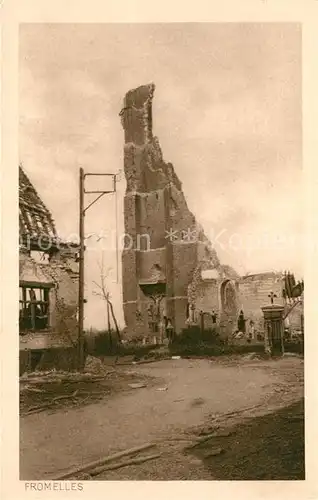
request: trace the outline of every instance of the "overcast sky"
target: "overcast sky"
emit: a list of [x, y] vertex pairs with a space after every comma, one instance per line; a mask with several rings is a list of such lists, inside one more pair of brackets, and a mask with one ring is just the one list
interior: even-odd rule
[[[116, 172], [123, 168], [123, 132], [118, 114], [122, 108], [124, 95], [129, 89], [152, 82], [156, 85], [153, 107], [154, 134], [158, 136], [165, 160], [172, 162], [181, 181], [189, 206], [212, 240], [219, 234], [215, 246], [222, 262], [233, 266], [239, 273], [291, 269], [300, 277], [303, 272], [301, 247], [303, 230], [302, 226], [301, 89], [301, 34], [299, 26], [290, 24], [195, 24], [80, 24], [22, 25], [20, 29], [20, 159], [27, 173], [55, 218], [57, 229], [65, 237], [78, 231], [78, 170], [81, 165], [87, 171]], [[105, 325], [105, 308], [103, 302], [92, 295], [94, 280], [98, 280], [101, 243], [90, 238], [86, 271], [88, 303], [86, 307], [86, 325], [100, 327]], [[115, 199], [111, 196], [91, 208], [86, 218], [86, 233], [104, 232], [103, 246], [109, 248], [107, 232], [115, 230]], [[110, 248], [105, 255], [106, 267], [112, 268], [109, 281], [117, 313], [122, 318], [120, 284], [111, 283], [116, 277], [115, 251]], [[118, 206], [119, 232], [123, 231], [123, 198], [125, 183], [123, 178], [119, 185]]]

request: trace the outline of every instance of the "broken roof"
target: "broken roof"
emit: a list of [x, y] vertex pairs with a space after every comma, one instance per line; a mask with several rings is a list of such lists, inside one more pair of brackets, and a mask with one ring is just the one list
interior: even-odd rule
[[21, 240], [31, 239], [57, 240], [57, 235], [55, 225], [51, 214], [41, 199], [33, 185], [24, 171], [21, 165], [19, 167], [19, 232]]

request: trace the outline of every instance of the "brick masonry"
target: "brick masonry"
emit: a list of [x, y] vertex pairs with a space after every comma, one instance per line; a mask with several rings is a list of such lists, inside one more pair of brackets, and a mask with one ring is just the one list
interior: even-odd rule
[[192, 299], [188, 297], [189, 287], [195, 277], [195, 271], [202, 268], [217, 269], [220, 276], [226, 277], [228, 273], [221, 265], [217, 255], [187, 205], [181, 183], [174, 170], [172, 164], [164, 161], [158, 138], [153, 136], [152, 125], [152, 103], [155, 87], [151, 83], [130, 91], [125, 96], [123, 109], [120, 114], [125, 136], [124, 153], [124, 169], [127, 185], [124, 203], [125, 233], [129, 235], [130, 247], [123, 250], [122, 258], [123, 268], [123, 298], [124, 314], [127, 327], [126, 336], [150, 335], [148, 309], [153, 300], [153, 285], [160, 282], [165, 289], [164, 298], [161, 303], [161, 315], [165, 314], [171, 319], [177, 333], [185, 327], [188, 307]]

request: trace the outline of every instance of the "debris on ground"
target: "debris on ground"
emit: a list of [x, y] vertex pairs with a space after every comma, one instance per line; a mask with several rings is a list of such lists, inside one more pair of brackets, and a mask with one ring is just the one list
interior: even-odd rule
[[255, 352], [252, 352], [247, 354], [242, 357], [243, 360], [260, 360], [262, 359], [260, 355], [259, 354]]
[[79, 481], [84, 481], [91, 480], [91, 475], [88, 473], [87, 473], [83, 472], [85, 473], [80, 473], [76, 476], [76, 480]]
[[202, 466], [202, 460], [201, 460], [197, 458], [191, 458], [190, 457], [189, 462], [191, 465], [195, 465]]
[[88, 355], [86, 359], [84, 370], [85, 373], [95, 374], [99, 374], [107, 372], [109, 372], [109, 367], [106, 367], [99, 358], [92, 356]]
[[284, 352], [283, 355], [283, 357], [296, 357], [301, 358], [302, 356], [301, 354], [292, 352]]
[[213, 425], [208, 425], [210, 426], [206, 426], [199, 430], [198, 433], [199, 436], [206, 436], [211, 434], [219, 429], [219, 426]]
[[218, 438], [223, 437], [228, 437], [234, 433], [234, 431], [232, 430], [219, 430], [221, 431], [216, 431], [213, 436], [214, 437]]
[[102, 363], [98, 358], [90, 357], [89, 362], [85, 365], [89, 372], [71, 372], [54, 370], [44, 371], [39, 371], [24, 373], [20, 378], [20, 409], [21, 415], [29, 415], [40, 412], [57, 410], [63, 407], [77, 406], [100, 400], [119, 390], [127, 390], [127, 382], [139, 382], [132, 388], [146, 387], [145, 381], [140, 382], [140, 374], [131, 371], [126, 373], [125, 369], [114, 369]]
[[210, 434], [208, 434], [198, 439], [197, 443], [195, 444], [200, 444], [210, 440], [214, 438], [227, 437], [231, 435], [233, 433], [229, 431], [225, 431], [223, 432], [214, 432]]
[[147, 363], [153, 362], [161, 360], [170, 359], [171, 355], [170, 351], [168, 347], [164, 345], [163, 345], [151, 350], [139, 359], [135, 359], [134, 361], [136, 364]]
[[113, 470], [146, 462], [160, 457], [160, 454], [145, 455], [140, 457], [130, 458], [129, 460], [121, 461], [122, 458], [130, 457], [138, 455], [140, 452], [148, 450], [155, 447], [156, 443], [145, 443], [147, 444], [127, 449], [105, 457], [96, 461], [87, 463], [73, 469], [65, 473], [57, 479], [62, 480], [78, 480], [84, 476], [88, 479], [110, 470]]
[[129, 387], [133, 389], [143, 388], [147, 386], [145, 383], [139, 382], [141, 383], [134, 383], [128, 384]]
[[205, 444], [209, 441], [214, 440], [214, 442], [220, 438], [223, 438], [231, 436], [235, 431], [233, 428], [229, 430], [227, 429], [220, 429], [216, 426], [211, 428], [210, 432], [207, 432], [207, 429], [202, 429], [198, 431], [197, 430], [196, 436], [200, 436], [199, 437], [195, 437], [195, 440], [194, 440], [186, 446], [185, 450], [189, 450], [198, 447], [203, 444]]
[[152, 455], [144, 456], [137, 458], [128, 460], [121, 463], [104, 466], [99, 467], [91, 471], [90, 474], [92, 477], [97, 476], [107, 471], [115, 470], [120, 468], [127, 467], [133, 465], [142, 464], [148, 461], [156, 459], [161, 457], [161, 455], [159, 454], [154, 454]]
[[168, 387], [166, 386], [164, 387], [160, 387], [155, 390], [159, 391], [167, 391], [168, 389]]
[[58, 401], [63, 399], [72, 398], [76, 397], [79, 391], [79, 389], [78, 389], [74, 391], [75, 392], [69, 395], [63, 395], [54, 397], [52, 401], [54, 401], [52, 402]]
[[208, 451], [208, 452], [204, 454], [204, 458], [210, 458], [210, 457], [219, 455], [225, 451], [221, 448], [213, 448]]
[[100, 380], [104, 378], [115, 371], [108, 368], [110, 367], [105, 367], [98, 373], [84, 372], [58, 371], [54, 369], [49, 371], [37, 371], [33, 372], [25, 373], [20, 377], [20, 387], [30, 390], [30, 385], [35, 385], [43, 383], [53, 383], [76, 382], [92, 380]]
[[35, 406], [30, 406], [26, 413], [28, 415], [36, 412], [43, 411], [47, 409], [49, 409], [53, 406], [58, 402], [62, 400], [71, 399], [76, 397], [79, 391], [78, 389], [71, 394], [63, 395], [54, 397], [51, 401], [47, 401], [46, 403]]
[[204, 399], [199, 397], [200, 398], [196, 398], [191, 401], [191, 407], [193, 407], [202, 406], [205, 402], [205, 400]]

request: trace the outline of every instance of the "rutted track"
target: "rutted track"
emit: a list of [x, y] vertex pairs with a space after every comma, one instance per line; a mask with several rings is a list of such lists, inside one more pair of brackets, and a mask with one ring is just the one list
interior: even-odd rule
[[160, 456], [142, 464], [131, 464], [121, 468], [107, 471], [96, 476], [97, 480], [119, 479], [212, 479], [211, 473], [197, 458], [185, 453], [185, 448], [196, 441], [202, 429], [210, 425], [226, 427], [288, 405], [300, 399], [303, 394], [303, 361], [296, 357], [265, 361], [250, 361], [242, 359], [216, 360], [169, 360], [147, 365], [134, 366], [133, 370], [140, 378], [155, 377], [159, 382], [122, 393], [118, 392], [100, 401], [80, 407], [57, 410], [53, 413], [44, 412], [23, 417], [21, 421], [21, 445], [20, 478], [27, 480], [57, 478], [65, 474], [68, 470], [130, 448], [150, 442], [156, 444], [156, 449], [148, 453]]

